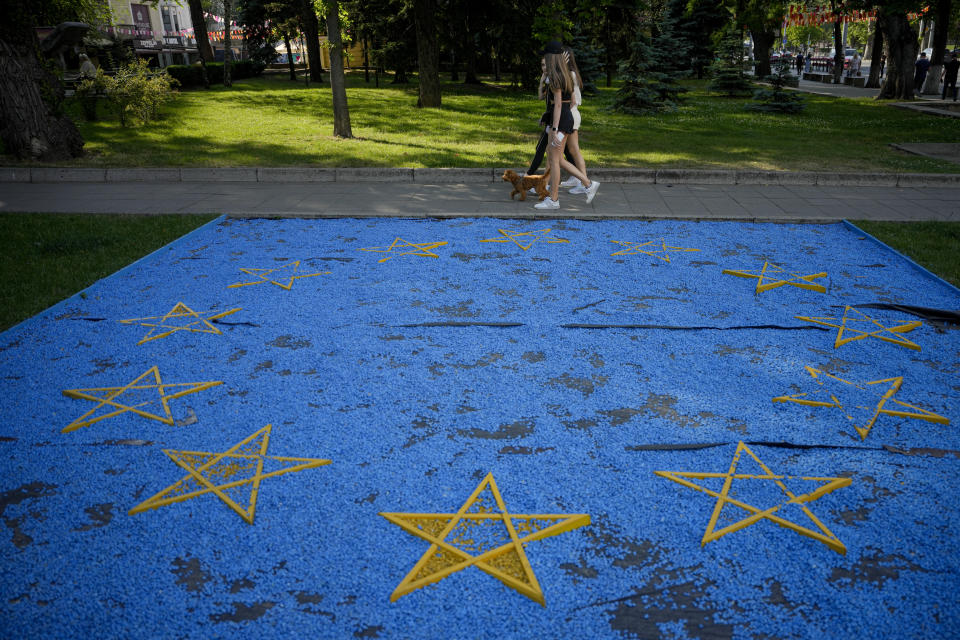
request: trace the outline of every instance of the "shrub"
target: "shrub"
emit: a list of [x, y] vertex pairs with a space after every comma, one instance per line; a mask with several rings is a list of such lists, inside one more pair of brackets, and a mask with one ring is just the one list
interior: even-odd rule
[[717, 58], [710, 67], [713, 78], [709, 86], [710, 90], [720, 92], [729, 97], [739, 96], [748, 94], [752, 88], [752, 84], [744, 72], [743, 46], [739, 28], [735, 23], [728, 23], [721, 33], [717, 53]]
[[[199, 62], [191, 65], [171, 65], [166, 68], [167, 73], [178, 81], [181, 87], [188, 88], [203, 87], [202, 68]], [[260, 75], [266, 66], [262, 63], [250, 60], [234, 61], [231, 65], [233, 79], [241, 79]], [[207, 74], [210, 84], [221, 84], [223, 80], [223, 63], [206, 63]]]
[[89, 121], [93, 121], [97, 120], [96, 106], [98, 98], [106, 95], [106, 77], [102, 69], [98, 68], [94, 77], [84, 77], [77, 85], [75, 91], [75, 97], [80, 103], [82, 107], [85, 119]]
[[785, 91], [784, 87], [789, 86], [790, 78], [794, 78], [790, 72], [788, 63], [781, 62], [778, 66], [776, 73], [764, 79], [771, 84], [772, 89], [758, 89], [754, 95], [754, 104], [747, 105], [748, 110], [767, 112], [792, 113], [800, 113], [805, 107], [804, 97], [798, 92]]
[[147, 61], [140, 59], [118, 68], [114, 75], [105, 77], [105, 86], [107, 97], [117, 109], [120, 117], [121, 125], [126, 126], [126, 117], [128, 112], [145, 123], [155, 118], [161, 106], [174, 97], [173, 87], [178, 81], [163, 72], [154, 72], [149, 69]]

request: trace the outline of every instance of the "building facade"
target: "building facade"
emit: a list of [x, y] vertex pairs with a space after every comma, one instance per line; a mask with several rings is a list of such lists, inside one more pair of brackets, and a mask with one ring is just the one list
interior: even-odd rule
[[155, 4], [148, 2], [130, 2], [123, 0], [108, 0], [113, 17], [113, 25], [104, 29], [110, 34], [133, 47], [138, 57], [146, 58], [159, 67], [165, 67], [171, 64], [190, 64], [198, 55], [194, 29], [186, 3], [182, 6], [173, 0], [161, 0]]

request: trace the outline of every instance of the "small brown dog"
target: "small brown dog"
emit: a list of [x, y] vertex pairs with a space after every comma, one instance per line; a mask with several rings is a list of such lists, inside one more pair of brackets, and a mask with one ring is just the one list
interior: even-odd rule
[[509, 182], [514, 186], [513, 190], [510, 194], [511, 200], [513, 199], [515, 194], [519, 193], [521, 201], [525, 201], [528, 189], [532, 187], [536, 190], [539, 202], [548, 196], [546, 186], [550, 170], [548, 167], [544, 173], [530, 176], [521, 176], [512, 170], [506, 170], [502, 176], [502, 180]]

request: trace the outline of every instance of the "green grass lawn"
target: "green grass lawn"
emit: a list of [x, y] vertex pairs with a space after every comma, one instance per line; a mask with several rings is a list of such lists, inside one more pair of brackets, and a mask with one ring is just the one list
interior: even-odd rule
[[[0, 332], [26, 319], [213, 219], [213, 215], [124, 215], [0, 214], [0, 320]], [[955, 285], [960, 287], [960, 253], [955, 250], [960, 244], [960, 223], [921, 222], [911, 223], [854, 221], [860, 228], [907, 255]]]
[[168, 215], [158, 216], [130, 215], [0, 214], [0, 300], [0, 330], [4, 330], [15, 324], [32, 316], [213, 219], [215, 215]]
[[960, 287], [960, 222], [895, 222], [859, 220], [852, 222], [858, 227], [909, 257], [955, 286]]
[[[365, 84], [362, 73], [349, 74], [347, 91], [354, 139], [333, 138], [330, 85], [292, 83], [284, 73], [236, 82], [234, 88], [184, 91], [164, 111], [161, 121], [123, 129], [114, 115], [93, 123], [79, 121], [88, 155], [69, 164], [77, 166], [192, 166], [463, 167], [518, 166], [529, 162], [538, 134], [537, 122], [544, 107], [531, 92], [491, 83], [479, 87], [444, 82], [442, 109], [415, 109], [417, 85]], [[891, 142], [960, 142], [960, 119], [934, 117], [891, 107], [872, 100], [807, 95], [808, 110], [799, 115], [768, 115], [744, 111], [745, 99], [719, 97], [705, 91], [705, 82], [691, 81], [687, 102], [676, 112], [653, 116], [631, 116], [607, 112], [616, 90], [602, 88], [599, 95], [584, 97], [581, 145], [589, 167], [662, 167], [869, 172], [957, 172], [960, 166], [905, 154], [889, 148]]]

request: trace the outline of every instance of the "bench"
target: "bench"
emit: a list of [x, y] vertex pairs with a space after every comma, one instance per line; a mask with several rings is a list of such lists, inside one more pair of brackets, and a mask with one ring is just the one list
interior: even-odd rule
[[843, 79], [844, 84], [857, 87], [865, 87], [866, 78], [862, 76], [845, 76]]
[[803, 79], [816, 82], [832, 82], [832, 74], [812, 72], [803, 72]]

